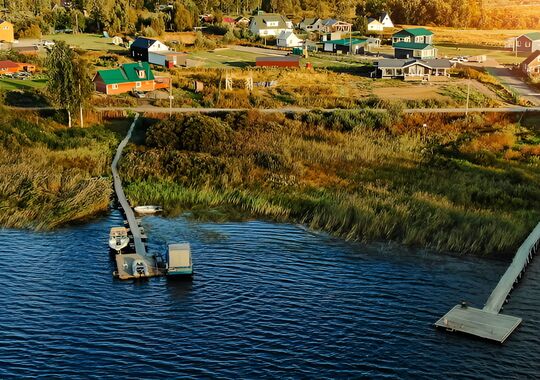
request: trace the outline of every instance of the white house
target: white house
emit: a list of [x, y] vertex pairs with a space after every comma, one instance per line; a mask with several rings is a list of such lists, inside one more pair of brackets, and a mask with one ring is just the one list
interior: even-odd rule
[[388, 13], [387, 12], [383, 12], [380, 16], [378, 21], [383, 25], [383, 28], [393, 28], [394, 26], [394, 25]]
[[374, 18], [370, 18], [368, 19], [367, 30], [369, 32], [382, 32], [384, 29], [384, 27], [382, 23], [378, 20]]
[[279, 34], [279, 35], [276, 42], [278, 47], [290, 48], [291, 47], [300, 47], [303, 45], [303, 41], [296, 36], [293, 31], [284, 31]]
[[280, 33], [285, 32], [293, 32], [293, 23], [285, 17], [281, 15], [277, 14], [263, 14], [261, 15], [253, 16], [250, 23], [249, 28], [251, 32], [255, 35], [264, 37], [265, 36], [272, 36], [277, 37]]

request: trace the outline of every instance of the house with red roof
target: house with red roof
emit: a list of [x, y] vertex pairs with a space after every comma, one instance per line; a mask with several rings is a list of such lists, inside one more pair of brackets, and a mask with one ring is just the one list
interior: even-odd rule
[[29, 72], [34, 72], [35, 70], [35, 65], [32, 64], [15, 62], [10, 60], [2, 60], [4, 61], [0, 61], [0, 75], [5, 74], [11, 74], [20, 72], [24, 71]]

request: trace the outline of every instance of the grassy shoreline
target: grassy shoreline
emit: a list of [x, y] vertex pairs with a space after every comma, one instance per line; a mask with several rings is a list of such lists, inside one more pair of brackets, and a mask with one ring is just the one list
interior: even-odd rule
[[3, 153], [0, 157], [0, 226], [10, 228], [23, 228], [39, 230], [49, 230], [74, 221], [85, 220], [107, 210], [110, 202], [111, 190], [109, 174], [109, 166], [112, 149], [118, 142], [114, 134], [102, 126], [69, 129], [56, 120], [57, 115], [43, 116], [32, 113], [8, 112], [4, 110], [0, 115], [0, 147]]
[[121, 169], [128, 196], [133, 203], [159, 203], [169, 210], [232, 208], [252, 216], [287, 222], [296, 222], [351, 240], [368, 241], [389, 240], [408, 245], [467, 254], [511, 254], [540, 218], [539, 132], [499, 115], [467, 119], [455, 116], [378, 114], [367, 111], [344, 111], [332, 114], [314, 113], [292, 116], [260, 114], [256, 112], [222, 115], [218, 117], [182, 115], [150, 125], [144, 145], [130, 145]]

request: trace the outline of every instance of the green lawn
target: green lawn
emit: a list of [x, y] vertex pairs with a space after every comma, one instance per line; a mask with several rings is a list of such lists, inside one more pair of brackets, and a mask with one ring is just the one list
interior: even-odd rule
[[127, 50], [123, 47], [112, 44], [112, 38], [105, 38], [101, 35], [91, 34], [54, 34], [52, 35], [47, 35], [43, 36], [43, 40], [55, 40], [64, 41], [70, 45], [70, 46], [74, 46], [88, 50], [101, 51], [108, 51], [119, 52]]
[[29, 79], [25, 80], [4, 78], [0, 78], [0, 90], [19, 90], [40, 89], [46, 87], [46, 79]]

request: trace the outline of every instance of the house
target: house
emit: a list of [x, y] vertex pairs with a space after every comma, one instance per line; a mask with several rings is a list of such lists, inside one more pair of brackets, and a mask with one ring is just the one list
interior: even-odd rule
[[213, 23], [214, 21], [214, 16], [211, 14], [204, 14], [199, 16], [199, 19], [201, 23]]
[[421, 59], [433, 59], [437, 58], [437, 54], [438, 50], [434, 46], [430, 44], [420, 43], [399, 42], [394, 44], [393, 43], [394, 53], [394, 57], [400, 59], [416, 58]]
[[236, 26], [241, 27], [246, 27], [249, 25], [250, 21], [250, 19], [246, 17], [242, 16], [240, 16], [236, 18], [235, 21]]
[[520, 70], [526, 75], [530, 77], [536, 77], [540, 76], [540, 50], [536, 50], [536, 51], [530, 54], [520, 65]]
[[317, 31], [325, 33], [342, 32], [350, 33], [352, 29], [352, 24], [334, 19], [308, 18], [306, 18], [299, 24], [299, 28], [309, 32], [313, 32]]
[[0, 41], [11, 43], [15, 42], [14, 33], [14, 29], [13, 24], [5, 20], [1, 19], [0, 20]]
[[414, 59], [383, 59], [378, 62], [376, 73], [378, 77], [387, 79], [392, 78], [399, 79], [403, 79], [406, 81], [416, 81], [420, 80], [425, 81], [438, 81], [447, 80], [449, 76], [449, 71], [452, 67], [452, 63], [448, 60], [444, 59], [428, 59], [424, 60]]
[[524, 52], [531, 53], [537, 50], [540, 50], [540, 32], [534, 32], [521, 35], [512, 40], [513, 44], [512, 49], [514, 51], [517, 49], [518, 52]]
[[298, 24], [299, 29], [310, 32], [313, 31], [318, 31], [318, 24], [315, 23], [321, 19], [315, 18], [305, 18], [300, 22], [299, 26]]
[[131, 57], [135, 60], [141, 61], [148, 62], [149, 54], [151, 52], [165, 52], [170, 49], [163, 43], [157, 40], [143, 37], [139, 37], [130, 45], [130, 53]]
[[236, 20], [234, 18], [230, 17], [223, 17], [222, 21], [222, 25], [223, 24], [231, 26], [235, 26], [236, 24]]
[[300, 56], [286, 56], [272, 57], [267, 56], [263, 57], [256, 57], [256, 67], [287, 67], [300, 68]]
[[0, 61], [0, 75], [5, 74], [11, 74], [20, 72], [24, 71], [29, 72], [34, 72], [36, 69], [35, 65], [27, 63], [24, 63], [14, 62], [10, 60], [3, 60], [5, 61]]
[[411, 28], [409, 29], [404, 29], [392, 35], [392, 44], [403, 42], [412, 43], [433, 44], [433, 33], [427, 29], [423, 28]]
[[425, 28], [413, 28], [409, 29], [404, 29], [392, 35], [392, 45], [394, 49], [394, 54], [395, 58], [402, 59], [416, 58], [421, 59], [433, 59], [437, 57], [437, 49], [432, 45], [433, 37], [433, 33]]
[[349, 39], [345, 38], [345, 39], [325, 41], [324, 43], [323, 50], [325, 52], [330, 52], [340, 54], [347, 54], [352, 50], [353, 54], [362, 54], [368, 49], [366, 49], [368, 41], [367, 39], [361, 39], [355, 38]]
[[276, 43], [278, 47], [286, 48], [297, 47], [301, 47], [303, 44], [303, 40], [302, 40], [296, 36], [294, 32], [290, 31], [282, 31], [277, 38]]
[[136, 90], [139, 91], [151, 91], [162, 88], [167, 88], [169, 84], [168, 78], [156, 78], [147, 62], [122, 64], [119, 68], [104, 70], [99, 70], [93, 78], [93, 82], [97, 91], [110, 95], [120, 94]]
[[383, 28], [394, 28], [394, 25], [391, 19], [389, 14], [386, 12], [382, 12], [384, 13], [381, 13], [378, 20], [383, 26]]
[[378, 20], [374, 18], [370, 18], [368, 19], [367, 30], [369, 32], [382, 32], [384, 29], [384, 27], [382, 23]]
[[277, 14], [265, 14], [267, 13], [253, 16], [249, 26], [250, 30], [253, 35], [262, 36], [272, 36], [276, 37], [284, 31], [293, 31], [293, 25], [291, 21], [285, 17], [281, 15]]

